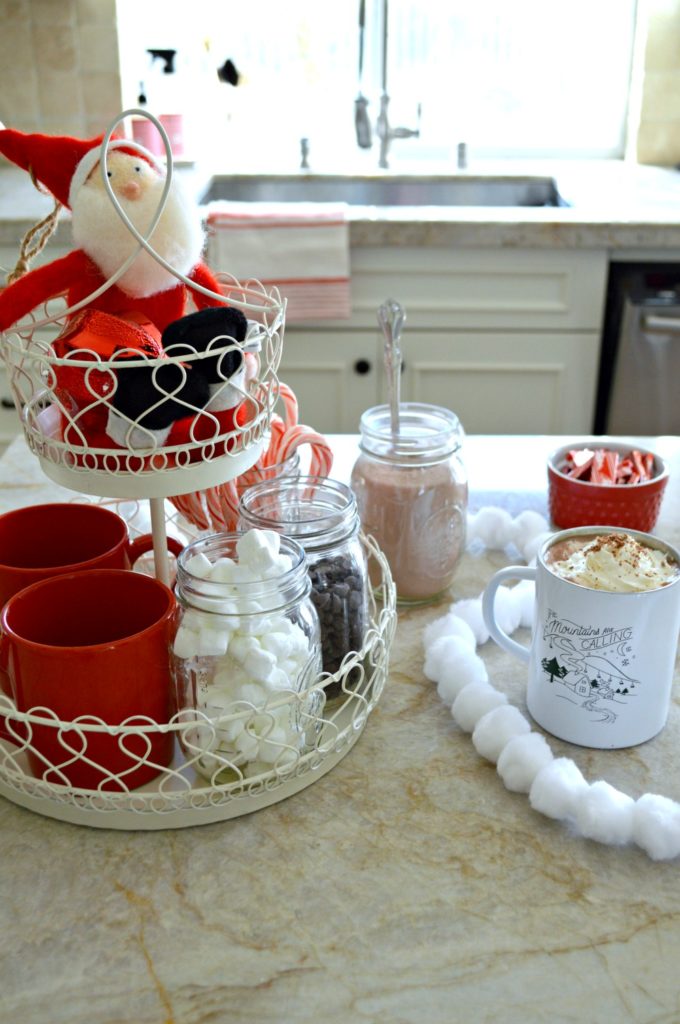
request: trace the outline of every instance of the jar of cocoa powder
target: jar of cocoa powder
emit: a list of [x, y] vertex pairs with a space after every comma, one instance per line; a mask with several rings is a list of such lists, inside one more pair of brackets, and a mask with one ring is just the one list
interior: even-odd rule
[[371, 408], [362, 415], [360, 425], [360, 453], [352, 472], [351, 485], [355, 495], [364, 532], [374, 538], [387, 558], [397, 590], [397, 601], [406, 604], [424, 603], [441, 595], [450, 585], [465, 547], [468, 493], [467, 478], [461, 455], [464, 431], [457, 417], [449, 409], [424, 403], [407, 402], [400, 405], [398, 431], [393, 433], [390, 408], [386, 405]]

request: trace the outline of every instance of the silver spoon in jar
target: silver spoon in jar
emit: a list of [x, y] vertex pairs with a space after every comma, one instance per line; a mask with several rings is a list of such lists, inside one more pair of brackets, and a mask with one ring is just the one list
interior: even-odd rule
[[392, 434], [396, 436], [399, 432], [400, 389], [402, 360], [401, 343], [401, 334], [406, 318], [406, 313], [404, 307], [394, 299], [388, 299], [378, 308], [378, 321], [384, 334], [384, 362], [387, 380], [387, 392]]

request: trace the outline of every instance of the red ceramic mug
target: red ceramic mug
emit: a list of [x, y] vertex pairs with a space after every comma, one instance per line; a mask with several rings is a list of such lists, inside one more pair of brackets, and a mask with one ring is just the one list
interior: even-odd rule
[[[150, 533], [129, 541], [127, 524], [118, 514], [102, 506], [91, 504], [55, 503], [22, 507], [0, 516], [0, 606], [20, 590], [40, 580], [57, 575], [98, 568], [130, 569], [138, 557], [153, 548], [153, 539]], [[170, 550], [176, 555], [183, 549], [181, 543], [170, 537], [167, 542]]]
[[[53, 577], [31, 585], [10, 598], [0, 614], [0, 674], [20, 713], [33, 710], [48, 722], [71, 722], [83, 716], [95, 716], [108, 725], [149, 726], [145, 718], [162, 725], [172, 716], [170, 653], [176, 624], [176, 602], [172, 591], [156, 578], [119, 569], [98, 569]], [[0, 730], [2, 738], [26, 748], [31, 773], [52, 783], [85, 788], [119, 791], [135, 788], [151, 780], [172, 760], [173, 734], [152, 728], [140, 734], [110, 735], [102, 732], [15, 720], [9, 715]]]

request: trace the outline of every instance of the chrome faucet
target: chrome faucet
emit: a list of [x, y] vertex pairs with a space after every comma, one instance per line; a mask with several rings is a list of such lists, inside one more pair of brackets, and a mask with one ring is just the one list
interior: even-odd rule
[[383, 0], [383, 25], [381, 58], [382, 66], [382, 91], [380, 101], [380, 109], [376, 127], [376, 132], [380, 141], [379, 165], [380, 169], [387, 169], [389, 149], [393, 139], [416, 138], [420, 136], [420, 126], [421, 108], [418, 104], [418, 127], [414, 129], [403, 127], [391, 127], [389, 122], [388, 109], [390, 98], [387, 91], [388, 39], [388, 0]]
[[[376, 127], [376, 133], [380, 141], [379, 167], [386, 170], [389, 166], [388, 159], [389, 149], [393, 139], [416, 138], [420, 136], [420, 128], [411, 129], [404, 127], [398, 127], [392, 128], [389, 123], [388, 112], [388, 107], [390, 99], [387, 93], [383, 91], [380, 101], [380, 110]], [[421, 105], [418, 104], [418, 122], [420, 122], [421, 112]]]

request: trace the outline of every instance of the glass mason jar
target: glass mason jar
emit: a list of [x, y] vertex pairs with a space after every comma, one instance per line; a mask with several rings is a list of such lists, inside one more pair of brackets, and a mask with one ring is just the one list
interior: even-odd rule
[[178, 709], [185, 721], [196, 724], [182, 730], [180, 739], [186, 757], [195, 761], [195, 769], [215, 784], [289, 766], [313, 743], [321, 725], [321, 714], [325, 700], [322, 688], [313, 688], [321, 670], [319, 619], [310, 597], [311, 587], [303, 550], [295, 541], [255, 530], [244, 533], [225, 533], [202, 538], [188, 545], [178, 558], [175, 590], [180, 608], [180, 618], [173, 649], [173, 669]]
[[407, 402], [400, 404], [399, 434], [392, 434], [390, 410], [387, 405], [373, 407], [362, 415], [360, 423], [360, 454], [353, 468], [351, 479], [364, 532], [374, 537], [389, 563], [400, 603], [415, 604], [433, 600], [449, 587], [465, 547], [467, 518], [468, 485], [461, 454], [464, 431], [455, 413], [431, 404]]
[[[359, 537], [361, 527], [355, 497], [348, 486], [332, 479], [300, 475], [297, 480], [283, 479], [254, 485], [243, 494], [240, 501], [240, 524], [242, 528], [253, 527], [276, 530], [296, 540], [304, 549], [312, 588], [311, 597], [320, 619], [323, 670], [335, 675], [347, 653], [361, 651], [369, 621], [368, 606], [368, 575], [366, 555]], [[330, 700], [343, 692], [341, 681], [328, 684], [324, 691]]]

